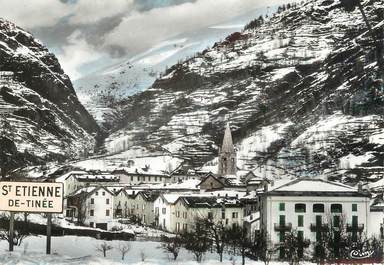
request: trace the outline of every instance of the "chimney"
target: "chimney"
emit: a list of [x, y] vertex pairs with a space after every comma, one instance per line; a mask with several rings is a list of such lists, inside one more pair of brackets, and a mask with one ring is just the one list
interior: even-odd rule
[[359, 193], [363, 192], [363, 185], [360, 181], [358, 184], [358, 191]]
[[268, 183], [265, 183], [264, 186], [264, 192], [268, 192]]

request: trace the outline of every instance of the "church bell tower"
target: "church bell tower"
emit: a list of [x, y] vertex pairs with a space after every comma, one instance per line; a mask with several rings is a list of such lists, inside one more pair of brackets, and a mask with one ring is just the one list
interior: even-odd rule
[[233, 143], [231, 131], [229, 124], [230, 123], [227, 123], [225, 131], [223, 140], [222, 147], [219, 151], [219, 157], [218, 174], [222, 176], [231, 175], [236, 175], [237, 170], [236, 161], [236, 152]]

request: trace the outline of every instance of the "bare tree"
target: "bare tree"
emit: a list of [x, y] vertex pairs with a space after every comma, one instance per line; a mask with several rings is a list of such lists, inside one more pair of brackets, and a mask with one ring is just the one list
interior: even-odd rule
[[225, 242], [226, 240], [227, 244], [231, 246], [233, 250], [233, 255], [237, 254], [235, 253], [239, 253], [242, 257], [242, 265], [246, 264], [245, 263], [245, 257], [247, 253], [251, 246], [251, 241], [248, 239], [247, 234], [247, 230], [243, 227], [237, 225], [233, 227], [226, 230], [226, 237]]
[[170, 253], [173, 255], [173, 260], [176, 260], [179, 254], [180, 249], [182, 244], [180, 237], [177, 235], [174, 237], [168, 237], [164, 236], [161, 238], [162, 242], [161, 247], [165, 252]]
[[[16, 246], [20, 246], [24, 239], [30, 236], [31, 234], [28, 228], [28, 222], [22, 222], [18, 217], [15, 221], [14, 227], [13, 238], [13, 245]], [[8, 243], [10, 238], [9, 229], [9, 218], [10, 217], [5, 214], [4, 213], [1, 217], [2, 226], [3, 228], [0, 232], [0, 240], [6, 240]]]
[[295, 230], [294, 230], [287, 232], [284, 236], [284, 240], [281, 244], [281, 246], [284, 250], [284, 258], [288, 261], [290, 265], [299, 264], [300, 261], [304, 259], [303, 251], [304, 249], [309, 247], [310, 243], [310, 241], [306, 239], [305, 239]]
[[112, 249], [114, 248], [111, 245], [104, 241], [104, 242], [96, 246], [96, 250], [103, 253], [103, 256], [106, 257], [107, 250], [108, 251]]
[[273, 246], [273, 245], [268, 242], [268, 233], [264, 230], [260, 230], [256, 235], [254, 240], [251, 245], [250, 249], [252, 254], [258, 259], [264, 262], [265, 265], [269, 265], [269, 263], [272, 258], [272, 257], [276, 250]]
[[122, 256], [122, 260], [124, 260], [126, 254], [130, 251], [131, 247], [129, 243], [128, 242], [126, 243], [121, 243], [118, 245], [118, 249], [120, 252]]
[[213, 220], [209, 219], [205, 219], [202, 221], [207, 228], [208, 233], [213, 242], [216, 249], [216, 251], [219, 256], [219, 259], [221, 263], [223, 260], [223, 253], [226, 245], [228, 241], [228, 234], [229, 236], [228, 229], [224, 226], [223, 222], [214, 222]]
[[204, 253], [208, 251], [212, 244], [211, 240], [209, 236], [209, 232], [207, 228], [204, 223], [200, 220], [196, 220], [195, 223], [195, 228], [193, 232], [186, 232], [182, 234], [182, 240], [184, 248], [193, 253], [197, 262], [201, 262], [203, 257]]

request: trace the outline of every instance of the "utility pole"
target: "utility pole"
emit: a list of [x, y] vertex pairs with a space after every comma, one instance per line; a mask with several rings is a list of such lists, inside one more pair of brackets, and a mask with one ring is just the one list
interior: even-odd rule
[[52, 219], [52, 215], [51, 213], [47, 213], [47, 227], [46, 244], [46, 254], [51, 254], [51, 233]]
[[14, 239], [14, 212], [10, 212], [9, 230], [9, 234], [8, 238], [9, 242], [9, 250], [11, 253], [14, 249], [14, 241], [13, 243]]

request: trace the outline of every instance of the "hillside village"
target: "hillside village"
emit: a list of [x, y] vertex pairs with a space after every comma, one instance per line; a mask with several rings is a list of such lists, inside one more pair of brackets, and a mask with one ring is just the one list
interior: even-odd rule
[[[280, 246], [285, 239], [285, 235], [293, 231], [297, 232], [298, 237], [310, 241], [314, 248], [320, 236], [330, 226], [334, 228], [343, 225], [346, 232], [354, 238], [362, 234], [383, 238], [384, 204], [383, 194], [384, 188], [383, 180], [368, 184], [360, 183], [355, 187], [330, 181], [325, 178], [312, 178], [304, 177], [298, 178], [270, 179], [257, 175], [257, 172], [237, 170], [236, 161], [236, 149], [233, 142], [229, 123], [225, 130], [216, 171], [211, 167], [207, 167], [213, 171], [177, 168], [172, 173], [163, 173], [150, 170], [150, 165], [146, 168], [136, 168], [133, 162], [128, 162], [129, 166], [120, 168], [107, 172], [67, 168], [64, 174], [62, 168], [43, 178], [63, 183], [65, 197], [63, 218], [75, 227], [76, 226], [108, 231], [120, 231], [127, 227], [134, 225], [165, 233], [178, 234], [195, 231], [197, 219], [206, 219], [229, 228], [243, 227], [247, 238], [254, 240], [262, 233], [268, 234], [268, 241], [271, 246]], [[280, 247], [275, 253], [276, 258], [284, 258], [284, 248]]]
[[[383, 51], [384, 1], [309, 0], [280, 6], [273, 15], [262, 15], [213, 45], [169, 67], [155, 79], [156, 73], [142, 83], [156, 80], [148, 88], [118, 100], [125, 87], [117, 87], [119, 76], [133, 66], [129, 61], [120, 63], [100, 79], [113, 80], [113, 87], [95, 84], [90, 88], [77, 90], [52, 53], [29, 33], [0, 17], [0, 176], [7, 180], [62, 183], [64, 190], [63, 212], [52, 214], [15, 213], [19, 247], [23, 238], [44, 235], [53, 215], [53, 234], [68, 244], [70, 236], [81, 238], [82, 242], [104, 244], [103, 254], [105, 259], [109, 242], [118, 242], [120, 247], [128, 241], [144, 242], [173, 253], [181, 248], [194, 254], [197, 262], [201, 262], [203, 253], [217, 253], [221, 262], [225, 251], [232, 264], [236, 263], [233, 256], [251, 259], [268, 264], [270, 260], [289, 261], [291, 265], [303, 260], [319, 263], [342, 263], [346, 260], [367, 258], [366, 253], [371, 253], [369, 263], [382, 263], [384, 238], [384, 139], [383, 107], [384, 100]], [[8, 234], [10, 217], [3, 211], [0, 216], [0, 242], [7, 240], [14, 245]], [[171, 49], [186, 40], [164, 40]], [[90, 96], [86, 106], [77, 95]], [[144, 262], [144, 252], [140, 252], [140, 259]]]

